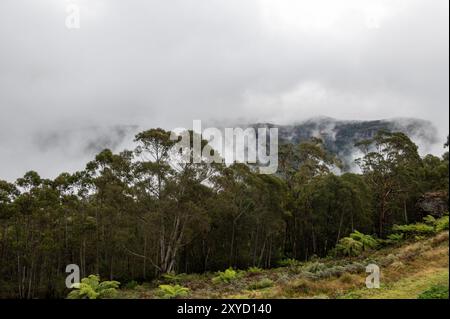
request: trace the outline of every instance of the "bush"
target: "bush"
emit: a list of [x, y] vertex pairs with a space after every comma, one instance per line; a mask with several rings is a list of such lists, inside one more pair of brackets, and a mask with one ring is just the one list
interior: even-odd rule
[[432, 216], [431, 215], [427, 215], [427, 216], [423, 218], [424, 223], [430, 225], [434, 226], [435, 222], [436, 224], [436, 219]]
[[328, 267], [325, 264], [317, 262], [313, 262], [315, 263], [310, 263], [304, 266], [302, 270], [306, 271], [307, 272], [314, 273], [318, 273], [316, 272], [322, 271]]
[[387, 240], [391, 243], [396, 243], [400, 242], [404, 239], [404, 235], [403, 233], [399, 234], [397, 233], [393, 233], [395, 234], [391, 234], [387, 236]]
[[186, 276], [186, 274], [166, 273], [167, 274], [163, 274], [162, 276], [164, 280], [165, 281], [171, 283], [177, 284], [184, 280]]
[[352, 257], [360, 255], [363, 250], [363, 244], [360, 242], [350, 237], [345, 237], [340, 240], [335, 249], [336, 253], [339, 255]]
[[317, 278], [324, 278], [339, 277], [346, 272], [345, 268], [342, 266], [333, 266], [335, 267], [328, 268], [323, 270], [316, 273]]
[[438, 219], [437, 219], [430, 215], [429, 215], [425, 217], [424, 218], [423, 220], [425, 224], [435, 227], [436, 232], [439, 232], [450, 229], [449, 228], [449, 216], [447, 215], [444, 216]]
[[283, 259], [279, 261], [278, 260], [278, 265], [282, 267], [296, 267], [300, 265], [301, 263], [301, 262], [295, 259], [289, 258], [285, 258], [287, 259]]
[[393, 231], [399, 233], [404, 234], [404, 237], [409, 238], [414, 238], [417, 236], [424, 236], [431, 235], [435, 233], [435, 228], [425, 223], [415, 223], [417, 224], [403, 225], [394, 225], [393, 227]]
[[218, 272], [216, 277], [213, 278], [213, 283], [221, 283], [219, 282], [226, 283], [230, 283], [237, 278], [237, 273], [233, 268], [229, 268], [223, 272]]
[[367, 251], [365, 250], [373, 249], [377, 248], [378, 244], [378, 241], [374, 238], [372, 236], [363, 234], [356, 230], [351, 234], [350, 233], [350, 238], [354, 239], [362, 244], [362, 250]]
[[445, 216], [435, 221], [435, 227], [437, 232], [441, 232], [449, 229], [449, 216]]
[[87, 278], [83, 278], [79, 284], [75, 284], [71, 287], [76, 289], [70, 292], [67, 297], [69, 299], [99, 299], [114, 298], [117, 294], [117, 289], [120, 284], [118, 281], [106, 281], [100, 282], [100, 277], [97, 275], [91, 275]]
[[267, 278], [264, 278], [259, 281], [249, 285], [248, 289], [252, 290], [256, 290], [261, 289], [272, 287], [274, 283], [273, 282], [271, 279]]
[[138, 282], [137, 282], [134, 280], [133, 280], [129, 282], [123, 286], [123, 288], [131, 290], [135, 289], [138, 285], [139, 286]]
[[345, 272], [352, 273], [357, 273], [364, 272], [366, 268], [366, 264], [364, 263], [352, 263], [344, 266], [344, 268]]
[[437, 219], [429, 214], [428, 216], [424, 217], [422, 223], [411, 224], [405, 225], [394, 225], [392, 229], [393, 233], [387, 236], [387, 239], [383, 242], [386, 244], [394, 244], [400, 242], [406, 238], [413, 239], [417, 241], [425, 239], [426, 237], [449, 229], [449, 216], [447, 215]]
[[425, 291], [421, 293], [418, 297], [418, 299], [448, 299], [449, 297], [449, 289], [447, 286], [441, 285], [436, 285]]
[[263, 270], [262, 268], [256, 267], [251, 267], [249, 268], [248, 268], [247, 272], [253, 274], [257, 274], [262, 272]]
[[166, 299], [173, 299], [182, 297], [186, 297], [188, 296], [190, 292], [189, 288], [183, 287], [179, 285], [160, 285], [158, 294], [161, 298]]

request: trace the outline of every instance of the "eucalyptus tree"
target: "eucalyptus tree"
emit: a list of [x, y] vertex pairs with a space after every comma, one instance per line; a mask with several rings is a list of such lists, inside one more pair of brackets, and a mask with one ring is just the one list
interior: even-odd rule
[[404, 133], [381, 131], [372, 138], [356, 144], [365, 155], [356, 161], [361, 168], [369, 184], [374, 195], [374, 205], [378, 215], [378, 233], [380, 237], [386, 234], [385, 226], [388, 226], [403, 216], [404, 220], [407, 221], [407, 198], [416, 194], [419, 179], [418, 174], [419, 170], [422, 166], [422, 162], [418, 152], [418, 147]]
[[[329, 174], [335, 169], [339, 169], [340, 165], [340, 161], [334, 156], [325, 150], [322, 140], [314, 138], [307, 142], [303, 142], [297, 145], [286, 145], [281, 147], [280, 152], [280, 175], [285, 179], [288, 190], [287, 201], [285, 202], [286, 220], [286, 231], [285, 248], [286, 254], [296, 258], [310, 255], [309, 250], [312, 250], [315, 254], [317, 250], [316, 239], [316, 226], [311, 207], [311, 192], [308, 186], [311, 183], [317, 178]], [[311, 242], [312, 249], [309, 249], [306, 240]]]
[[88, 209], [92, 214], [95, 219], [96, 231], [96, 238], [95, 269], [97, 274], [107, 274], [111, 280], [114, 278], [114, 271], [119, 269], [114, 269], [116, 264], [127, 263], [123, 259], [123, 246], [130, 234], [127, 233], [126, 228], [129, 222], [128, 215], [133, 208], [133, 196], [130, 186], [132, 179], [132, 152], [126, 151], [119, 154], [113, 154], [110, 150], [106, 149], [98, 154], [93, 161], [89, 162], [86, 167], [85, 185], [91, 188], [89, 197]]

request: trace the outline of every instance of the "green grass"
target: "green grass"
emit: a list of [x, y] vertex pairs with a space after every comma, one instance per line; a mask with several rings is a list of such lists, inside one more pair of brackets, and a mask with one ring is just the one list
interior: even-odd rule
[[382, 283], [380, 289], [367, 289], [367, 288], [356, 290], [342, 296], [342, 298], [359, 299], [417, 299], [421, 294], [434, 286], [442, 286], [448, 289], [449, 275], [449, 269], [439, 269], [437, 270], [420, 272], [415, 274], [412, 276], [404, 278], [396, 282], [384, 285]]
[[418, 297], [418, 299], [449, 299], [449, 287], [443, 284], [439, 284], [441, 285], [437, 285], [433, 286], [429, 289], [421, 293]]

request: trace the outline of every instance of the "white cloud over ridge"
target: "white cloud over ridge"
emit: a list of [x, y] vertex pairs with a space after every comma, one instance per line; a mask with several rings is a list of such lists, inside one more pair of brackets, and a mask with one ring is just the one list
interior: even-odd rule
[[[55, 162], [58, 170], [82, 168], [83, 162], [57, 150], [43, 150], [32, 136], [59, 129], [83, 130], [87, 127], [119, 125], [159, 126], [169, 128], [191, 125], [193, 119], [231, 121], [235, 119], [258, 122], [276, 122], [284, 124], [320, 115], [349, 120], [365, 120], [398, 117], [415, 117], [431, 121], [437, 127], [442, 138], [448, 133], [448, 1], [444, 0], [319, 0], [313, 1], [291, 0], [200, 0], [188, 1], [126, 0], [1, 0], [0, 5], [0, 130], [0, 178], [15, 178], [29, 168], [54, 176]], [[67, 30], [64, 25], [66, 5], [71, 2], [81, 6], [81, 30]]]

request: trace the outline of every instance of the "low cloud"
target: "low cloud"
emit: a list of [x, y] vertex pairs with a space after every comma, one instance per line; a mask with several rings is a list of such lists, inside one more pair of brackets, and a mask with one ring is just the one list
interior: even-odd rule
[[[429, 120], [438, 130], [438, 138], [444, 140], [448, 132], [449, 101], [448, 94], [448, 1], [444, 0], [356, 0], [338, 1], [256, 0], [167, 1], [115, 0], [1, 0], [0, 5], [0, 178], [16, 178], [28, 169], [36, 169], [46, 176], [53, 176], [60, 171], [84, 168], [83, 160], [105, 144], [119, 148], [122, 142], [129, 139], [127, 133], [105, 137], [103, 128], [136, 126], [140, 128], [159, 127], [170, 129], [181, 126], [189, 127], [194, 119], [222, 122], [270, 122], [286, 124], [320, 115], [324, 115], [347, 120], [371, 120], [396, 117], [411, 117]], [[65, 24], [67, 3], [75, 3], [81, 7], [81, 29], [67, 30]], [[68, 134], [80, 139], [80, 143], [67, 143], [59, 136]]]

